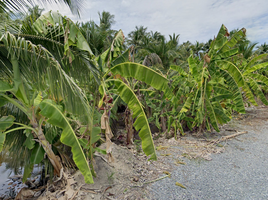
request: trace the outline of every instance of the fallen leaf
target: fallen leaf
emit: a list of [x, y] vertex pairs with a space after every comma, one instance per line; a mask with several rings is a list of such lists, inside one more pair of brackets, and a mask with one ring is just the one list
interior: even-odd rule
[[183, 188], [186, 189], [186, 187], [180, 183], [176, 182], [175, 184], [178, 186]]
[[176, 164], [179, 164], [186, 165], [186, 163], [182, 161], [178, 160], [176, 160]]
[[156, 147], [156, 150], [165, 150], [169, 147], [167, 146], [165, 146], [159, 145], [161, 146]]
[[162, 172], [170, 177], [171, 175], [168, 171], [164, 171]]
[[161, 156], [169, 156], [173, 154], [169, 153], [167, 154], [161, 154]]

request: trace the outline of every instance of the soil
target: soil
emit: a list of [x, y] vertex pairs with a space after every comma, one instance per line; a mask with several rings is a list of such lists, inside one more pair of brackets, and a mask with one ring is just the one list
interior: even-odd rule
[[[268, 107], [261, 106], [256, 108], [248, 108], [246, 115], [234, 115], [231, 122], [221, 127], [221, 132], [208, 132], [201, 135], [197, 135], [189, 132], [175, 140], [174, 138], [166, 139], [166, 135], [153, 135], [156, 137], [155, 144], [158, 156], [158, 161], [148, 161], [148, 158], [140, 151], [140, 147], [137, 143], [131, 147], [127, 147], [114, 144], [112, 154], [115, 162], [109, 163], [104, 155], [96, 153], [94, 161], [94, 168], [97, 175], [94, 179], [94, 184], [89, 185], [84, 183], [84, 179], [82, 175], [79, 171], [73, 174], [72, 176], [64, 174], [62, 179], [65, 180], [65, 184], [58, 184], [58, 186], [48, 186], [42, 193], [37, 190], [33, 193], [29, 192], [31, 196], [21, 196], [21, 198], [28, 199], [74, 199], [72, 200], [92, 199], [152, 199], [149, 185], [159, 180], [159, 177], [168, 179], [174, 167], [185, 164], [185, 159], [207, 160], [211, 160], [211, 155], [224, 152], [226, 145], [226, 140], [232, 139], [241, 134], [246, 134], [248, 131], [242, 130], [243, 125], [249, 125], [254, 129], [258, 130], [264, 120], [268, 120]], [[100, 148], [105, 149], [105, 143]], [[39, 192], [39, 198], [35, 193]], [[183, 187], [183, 185], [178, 186]]]

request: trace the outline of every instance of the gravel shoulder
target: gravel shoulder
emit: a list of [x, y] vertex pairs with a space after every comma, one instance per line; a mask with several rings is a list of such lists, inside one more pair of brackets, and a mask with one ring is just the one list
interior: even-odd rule
[[[149, 199], [192, 199], [190, 200], [202, 199], [268, 199], [268, 172], [267, 168], [268, 164], [268, 107], [252, 108], [247, 110], [247, 114], [243, 116], [235, 116], [233, 120], [227, 125], [222, 127], [223, 131], [218, 134], [215, 133], [213, 137], [218, 138], [224, 135], [230, 135], [235, 133], [229, 130], [238, 131], [248, 131], [246, 133], [220, 143], [222, 150], [209, 155], [209, 159], [205, 159], [201, 156], [194, 159], [189, 159], [180, 147], [178, 144], [177, 148], [173, 146], [173, 151], [171, 156], [167, 156], [166, 162], [173, 164], [173, 170], [170, 178], [166, 178], [156, 182], [147, 188], [152, 195]], [[179, 158], [186, 165], [175, 165], [173, 161]], [[176, 181], [186, 187], [186, 189], [176, 185]], [[202, 139], [194, 139], [189, 136], [188, 140], [197, 140], [202, 141]]]

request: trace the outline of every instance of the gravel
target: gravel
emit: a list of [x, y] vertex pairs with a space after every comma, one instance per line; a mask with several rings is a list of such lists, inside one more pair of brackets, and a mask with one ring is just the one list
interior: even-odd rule
[[[148, 188], [152, 196], [152, 199], [187, 199], [191, 200], [204, 199], [209, 200], [232, 199], [236, 200], [243, 199], [261, 200], [268, 199], [268, 123], [264, 120], [254, 126], [248, 122], [244, 123], [236, 124], [236, 129], [240, 131], [247, 130], [248, 133], [239, 136], [230, 140], [228, 139], [224, 153], [211, 155], [212, 161], [198, 160], [193, 160], [185, 159], [186, 165], [174, 166], [174, 170], [171, 174], [171, 178], [166, 178], [156, 182]], [[177, 181], [186, 187], [186, 189], [175, 185]]]

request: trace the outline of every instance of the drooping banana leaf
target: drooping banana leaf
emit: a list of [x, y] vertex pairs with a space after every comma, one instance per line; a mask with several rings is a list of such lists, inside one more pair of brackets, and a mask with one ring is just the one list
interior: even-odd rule
[[268, 54], [262, 54], [260, 55], [255, 57], [248, 62], [245, 66], [243, 71], [245, 71], [249, 69], [249, 67], [250, 69], [252, 65], [256, 63], [254, 62], [258, 62], [256, 61], [261, 60], [265, 57], [267, 57]]
[[126, 78], [128, 77], [132, 77], [140, 81], [142, 81], [158, 90], [163, 91], [168, 99], [171, 99], [173, 96], [168, 84], [168, 79], [151, 69], [143, 65], [135, 63], [130, 62], [126, 62], [115, 66], [109, 70], [114, 74], [118, 74]]
[[218, 132], [220, 131], [218, 126], [216, 117], [215, 112], [212, 105], [211, 104], [208, 98], [206, 97], [205, 99], [205, 103], [207, 111], [210, 121], [210, 122], [214, 129]]
[[249, 82], [251, 87], [253, 91], [256, 95], [258, 97], [259, 97], [262, 102], [266, 105], [268, 105], [268, 102], [265, 96], [262, 91], [262, 90], [258, 84], [254, 79], [249, 77]]
[[250, 76], [256, 80], [258, 80], [262, 82], [266, 85], [268, 86], [268, 78], [266, 76], [259, 74], [251, 74]]
[[222, 60], [220, 61], [216, 61], [216, 64], [222, 69], [228, 71], [229, 75], [230, 73], [234, 79], [239, 87], [242, 87], [244, 85], [244, 81], [243, 76], [240, 70], [232, 63], [226, 60]]
[[48, 118], [48, 122], [53, 125], [57, 126], [63, 129], [60, 139], [62, 143], [68, 146], [70, 146], [73, 154], [73, 159], [75, 163], [83, 175], [86, 183], [94, 183], [90, 169], [87, 161], [83, 151], [77, 138], [72, 128], [67, 119], [64, 115], [59, 108], [52, 100], [46, 99], [40, 103], [41, 114], [47, 118]]
[[228, 92], [229, 93], [217, 95], [211, 98], [211, 101], [218, 101], [219, 102], [226, 99], [232, 99], [233, 97], [233, 95], [232, 94]]
[[142, 105], [135, 94], [131, 88], [122, 81], [118, 79], [109, 79], [105, 82], [109, 82], [115, 85], [117, 89], [118, 94], [120, 97], [128, 106], [133, 112], [133, 118], [137, 118], [134, 124], [133, 125], [136, 130], [139, 131], [139, 135], [142, 141], [142, 148], [144, 152], [147, 156], [150, 156], [150, 160], [156, 160], [157, 158], [151, 132], [147, 118], [142, 107]]
[[180, 73], [180, 75], [185, 76], [187, 77], [188, 75], [182, 68], [181, 66], [173, 65], [170, 66], [171, 69], [176, 71]]
[[219, 54], [218, 55], [213, 58], [215, 59], [219, 58], [217, 59], [227, 58], [232, 56], [238, 53], [238, 48], [233, 48], [235, 49], [231, 49], [223, 53]]
[[245, 84], [242, 86], [242, 90], [245, 91], [245, 94], [248, 99], [248, 101], [252, 103], [253, 105], [258, 106], [257, 102], [256, 102], [253, 94], [250, 88], [248, 83], [246, 81]]
[[266, 63], [261, 63], [254, 66], [250, 68], [249, 67], [246, 71], [245, 70], [243, 74], [244, 76], [250, 74], [250, 73], [262, 68], [266, 67], [268, 64], [268, 62], [264, 62]]
[[212, 102], [212, 104], [211, 104], [213, 107], [215, 115], [217, 119], [217, 121], [219, 124], [223, 124], [228, 122], [229, 120], [230, 122], [231, 116], [228, 116], [225, 111], [222, 107], [220, 103], [218, 102]]
[[230, 91], [233, 95], [233, 99], [232, 100], [235, 106], [235, 110], [238, 112], [243, 113], [245, 113], [245, 109], [243, 101], [243, 98], [240, 90], [237, 83], [236, 82], [232, 75], [226, 70], [224, 70], [215, 65], [214, 65], [207, 69], [209, 69], [210, 74], [215, 75], [222, 77], [224, 77], [229, 88], [230, 88], [229, 93]]

